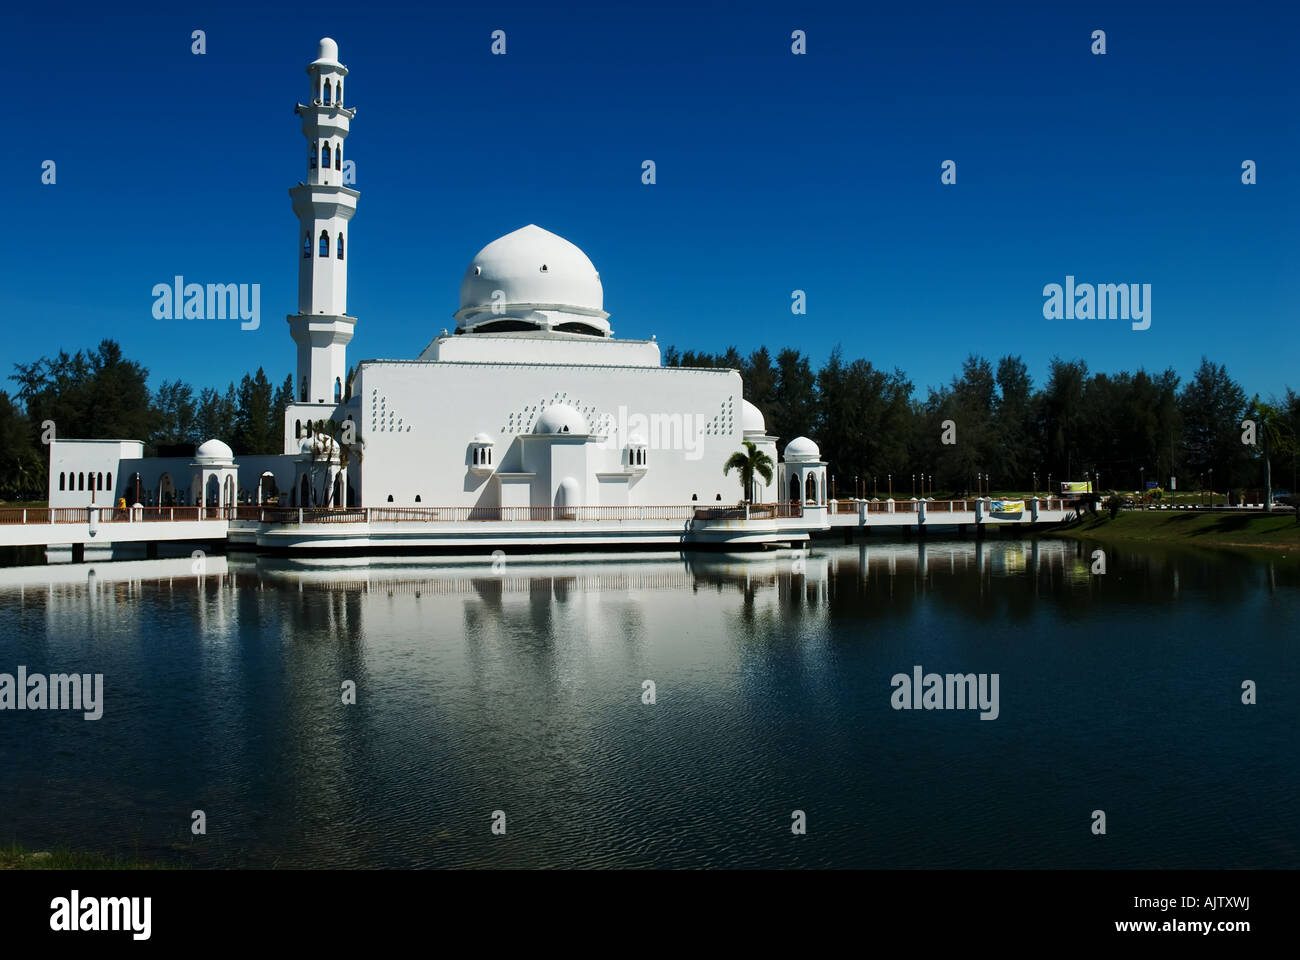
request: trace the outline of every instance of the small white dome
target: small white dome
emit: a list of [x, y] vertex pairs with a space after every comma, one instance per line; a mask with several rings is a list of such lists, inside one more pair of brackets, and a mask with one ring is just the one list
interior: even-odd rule
[[584, 417], [574, 408], [566, 404], [555, 404], [546, 408], [539, 416], [533, 430], [534, 434], [586, 434], [590, 431]]
[[809, 438], [801, 436], [791, 440], [784, 449], [783, 457], [786, 462], [799, 461], [814, 461], [820, 459], [820, 451], [818, 445]]
[[521, 326], [548, 331], [572, 323], [586, 329], [578, 330], [608, 336], [610, 328], [603, 307], [603, 289], [595, 267], [583, 251], [567, 240], [532, 223], [491, 242], [473, 258], [461, 283], [460, 308], [455, 316], [462, 331], [471, 332], [478, 327], [504, 329]]
[[471, 442], [475, 444], [493, 445], [494, 443], [490, 436], [481, 432], [476, 434]]
[[196, 458], [201, 460], [222, 461], [228, 461], [233, 459], [233, 451], [226, 443], [214, 438], [203, 443], [196, 449]]
[[742, 431], [746, 433], [753, 432], [766, 434], [765, 420], [761, 412], [754, 404], [742, 399]]
[[301, 441], [299, 449], [300, 454], [305, 454], [314, 455], [317, 449], [317, 440], [311, 436], [307, 436]]
[[326, 37], [319, 40], [317, 64], [338, 65], [338, 47], [336, 42], [331, 38]]

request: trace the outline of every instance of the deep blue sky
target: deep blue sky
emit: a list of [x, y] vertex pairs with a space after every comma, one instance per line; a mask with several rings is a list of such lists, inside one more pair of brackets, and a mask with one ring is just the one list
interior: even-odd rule
[[[305, 176], [305, 146], [292, 105], [306, 97], [306, 68], [322, 35], [334, 36], [349, 70], [347, 103], [359, 109], [348, 144], [362, 198], [349, 240], [351, 313], [360, 318], [348, 358], [413, 357], [451, 320], [468, 258], [493, 238], [533, 221], [578, 243], [599, 268], [615, 334], [706, 350], [797, 345], [819, 363], [833, 347], [907, 372], [919, 389], [947, 381], [968, 353], [1022, 353], [1038, 383], [1052, 354], [1083, 357], [1096, 370], [1175, 367], [1185, 378], [1206, 353], [1255, 392], [1300, 386], [1296, 297], [1300, 240], [1296, 4], [729, 4], [488, 4], [457, 7], [316, 2], [282, 5], [232, 3], [149, 7], [24, 4], [6, 13], [6, 140], [0, 158], [8, 225], [0, 255], [1, 366], [112, 337], [160, 378], [221, 386], [261, 364], [278, 383], [295, 362], [284, 316], [295, 308], [298, 236], [286, 189]], [[1153, 324], [1143, 333], [1118, 320], [1063, 325], [1042, 319], [1042, 287], [1071, 273], [1081, 281], [1152, 283]], [[262, 328], [243, 333], [235, 321], [155, 322], [150, 289], [180, 273], [192, 281], [261, 283]], [[489, 55], [494, 28], [508, 31], [508, 55]], [[792, 29], [808, 31], [808, 55], [790, 54]], [[790, 314], [793, 289], [808, 291], [808, 316]], [[1108, 55], [1091, 56], [1089, 34], [1106, 29]], [[940, 163], [958, 161], [958, 185], [940, 185]], [[192, 29], [207, 30], [207, 55], [190, 54]], [[58, 184], [41, 185], [41, 161], [57, 161]], [[1240, 184], [1244, 159], [1258, 162], [1258, 185]], [[657, 161], [658, 184], [641, 184], [642, 160]]]

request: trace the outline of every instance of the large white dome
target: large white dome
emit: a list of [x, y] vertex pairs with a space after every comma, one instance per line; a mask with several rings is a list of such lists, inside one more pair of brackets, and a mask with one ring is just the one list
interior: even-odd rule
[[460, 308], [455, 315], [459, 332], [497, 332], [547, 330], [608, 336], [610, 331], [603, 305], [603, 290], [596, 268], [582, 250], [563, 238], [531, 223], [494, 241], [482, 249], [472, 260], [461, 283]]

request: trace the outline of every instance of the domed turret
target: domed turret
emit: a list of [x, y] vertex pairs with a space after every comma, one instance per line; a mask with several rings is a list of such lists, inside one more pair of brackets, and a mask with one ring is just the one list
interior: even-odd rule
[[228, 445], [217, 439], [210, 439], [199, 446], [195, 454], [196, 460], [212, 462], [230, 462], [233, 458], [233, 451]]
[[789, 441], [783, 452], [783, 459], [787, 462], [800, 462], [817, 461], [820, 457], [820, 451], [818, 445], [809, 438], [801, 436]]
[[475, 256], [468, 267], [461, 286], [457, 333], [553, 331], [609, 337], [608, 314], [603, 309], [603, 291], [597, 270], [581, 249], [563, 238], [531, 223], [490, 243]]

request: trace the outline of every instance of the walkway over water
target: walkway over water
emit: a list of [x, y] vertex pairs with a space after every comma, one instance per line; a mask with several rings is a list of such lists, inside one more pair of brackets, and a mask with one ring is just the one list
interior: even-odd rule
[[562, 543], [749, 543], [806, 540], [809, 533], [833, 529], [892, 527], [911, 528], [1058, 523], [1070, 518], [1076, 507], [1058, 498], [1003, 501], [986, 498], [969, 500], [840, 500], [825, 504], [776, 503], [726, 506], [668, 505], [525, 507], [423, 507], [289, 508], [280, 506], [19, 508], [0, 509], [0, 546], [227, 541], [249, 545], [295, 549], [325, 548], [360, 549], [385, 545], [433, 547], [503, 544], [547, 546]]

